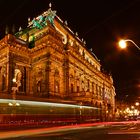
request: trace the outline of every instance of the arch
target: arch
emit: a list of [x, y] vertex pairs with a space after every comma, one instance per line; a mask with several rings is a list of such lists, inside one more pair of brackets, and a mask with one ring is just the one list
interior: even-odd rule
[[58, 69], [56, 68], [54, 72], [54, 95], [58, 95], [60, 91], [60, 73]]
[[54, 90], [55, 94], [58, 94], [59, 92], [59, 81], [55, 80], [54, 83]]
[[6, 79], [5, 75], [2, 75], [2, 90], [3, 92], [6, 88]]
[[95, 105], [95, 107], [98, 107], [98, 104], [96, 100]]
[[54, 75], [57, 76], [59, 76], [59, 70], [57, 69], [55, 69]]

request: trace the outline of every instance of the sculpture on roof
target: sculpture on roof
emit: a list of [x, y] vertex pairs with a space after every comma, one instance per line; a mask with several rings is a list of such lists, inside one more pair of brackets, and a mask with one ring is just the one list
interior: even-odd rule
[[41, 29], [46, 26], [47, 22], [45, 25], [45, 18], [41, 15], [39, 16], [38, 17], [33, 19], [32, 21], [33, 27], [35, 27], [39, 29]]
[[48, 20], [51, 24], [52, 25], [54, 26], [54, 19], [56, 15], [56, 11], [52, 11], [51, 6], [51, 2], [49, 5], [50, 9], [49, 7], [48, 11], [45, 12], [41, 15], [40, 15], [32, 20], [29, 24], [30, 27], [31, 25], [36, 28], [41, 29], [46, 26], [47, 26], [47, 22]]

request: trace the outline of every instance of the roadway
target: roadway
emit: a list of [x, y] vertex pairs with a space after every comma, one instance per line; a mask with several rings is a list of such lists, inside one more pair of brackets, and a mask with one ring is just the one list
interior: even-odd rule
[[49, 128], [41, 128], [26, 130], [17, 130], [4, 132], [0, 132], [0, 139], [15, 140], [59, 140], [140, 140], [140, 123], [139, 121], [135, 121], [133, 122], [120, 122], [106, 123], [86, 124], [66, 126], [62, 126]]

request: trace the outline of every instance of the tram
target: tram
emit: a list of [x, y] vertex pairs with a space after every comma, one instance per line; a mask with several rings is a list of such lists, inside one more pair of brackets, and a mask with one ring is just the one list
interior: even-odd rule
[[96, 112], [101, 109], [99, 108], [98, 108], [90, 106], [85, 106], [73, 104], [56, 103], [48, 102], [30, 101], [18, 100], [4, 99], [0, 99], [0, 124], [18, 124], [23, 125], [30, 124], [34, 125], [36, 124], [55, 125], [75, 124], [80, 123], [91, 122], [96, 121]]

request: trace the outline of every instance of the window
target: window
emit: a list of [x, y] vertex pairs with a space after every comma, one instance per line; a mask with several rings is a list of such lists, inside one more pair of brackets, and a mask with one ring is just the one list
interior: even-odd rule
[[55, 81], [54, 88], [55, 93], [59, 93], [59, 82], [57, 81]]
[[71, 84], [71, 93], [73, 93], [73, 84]]
[[90, 89], [90, 82], [91, 81], [87, 80], [87, 91], [91, 90]]
[[94, 93], [94, 83], [92, 81], [92, 93]]
[[79, 86], [77, 86], [77, 92], [79, 92]]
[[54, 73], [54, 93], [57, 93], [55, 94], [59, 93], [59, 92], [60, 88], [59, 90], [60, 83], [59, 82], [60, 78], [59, 71], [57, 68]]
[[3, 92], [6, 88], [6, 80], [5, 75], [2, 75], [2, 90]]

